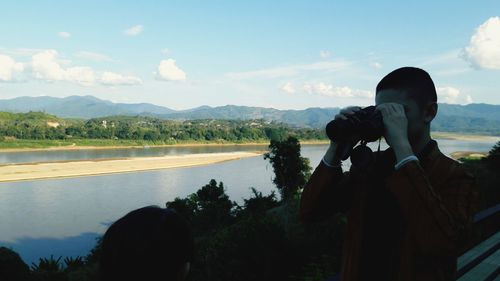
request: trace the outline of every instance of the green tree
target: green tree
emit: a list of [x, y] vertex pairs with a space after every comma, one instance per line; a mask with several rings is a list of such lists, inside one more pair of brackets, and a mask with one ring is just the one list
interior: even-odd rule
[[277, 200], [275, 192], [273, 190], [270, 195], [265, 196], [259, 191], [253, 187], [251, 187], [252, 194], [253, 196], [248, 199], [244, 199], [243, 198], [244, 202], [243, 206], [239, 207], [238, 214], [239, 217], [260, 217], [264, 216], [267, 211], [278, 206], [280, 204]]
[[196, 211], [197, 212], [198, 211], [197, 204], [192, 198], [192, 196], [190, 196], [186, 198], [181, 198], [177, 197], [172, 201], [167, 202], [166, 205], [167, 208], [171, 208], [173, 209], [187, 220], [191, 222], [193, 219]]
[[284, 140], [286, 132], [282, 129], [284, 128], [276, 128], [268, 127], [270, 128], [265, 128], [265, 135], [266, 135], [268, 139], [278, 141]]
[[28, 265], [26, 265], [18, 254], [12, 250], [5, 247], [0, 247], [0, 280], [7, 281], [18, 281], [29, 280], [30, 275], [30, 271]]
[[68, 126], [65, 130], [65, 132], [67, 135], [71, 135], [73, 137], [84, 137], [86, 136], [84, 132], [85, 132], [85, 129], [80, 125], [70, 125], [72, 126]]
[[144, 134], [144, 140], [153, 141], [157, 141], [160, 137], [159, 131], [155, 129], [149, 129], [151, 130], [147, 130]]
[[234, 221], [236, 203], [230, 200], [228, 195], [226, 194], [223, 182], [217, 183], [216, 179], [211, 179], [209, 183], [199, 189], [197, 192], [190, 195], [184, 199], [176, 198], [172, 201], [166, 203], [167, 207], [175, 209], [180, 214], [190, 221], [193, 227], [193, 232], [197, 234], [206, 234], [230, 224]]
[[195, 219], [194, 223], [197, 224], [201, 231], [212, 229], [216, 229], [231, 223], [233, 218], [232, 213], [233, 208], [236, 204], [229, 200], [229, 196], [225, 192], [223, 181], [217, 184], [217, 180], [211, 179], [209, 183], [200, 189], [191, 198], [196, 202], [197, 206], [195, 213]]
[[300, 144], [297, 138], [290, 136], [288, 138], [282, 141], [272, 139], [269, 146], [270, 152], [264, 154], [264, 159], [269, 159], [269, 160], [273, 167], [275, 175], [273, 182], [279, 191], [281, 196], [281, 200], [287, 203], [298, 191], [302, 189], [307, 182], [311, 173], [311, 167], [310, 167], [308, 158], [301, 157], [300, 150]]
[[116, 134], [119, 139], [130, 139], [132, 136], [131, 127], [129, 123], [127, 122], [120, 122], [117, 127], [117, 132]]
[[287, 239], [283, 239], [285, 233], [282, 227], [274, 218], [264, 217], [260, 219], [253, 218], [243, 219], [214, 233], [210, 236], [200, 240], [197, 244], [197, 252], [191, 274], [192, 280], [223, 281], [239, 280], [243, 281], [266, 280], [292, 280], [287, 276], [297, 268], [300, 260]]
[[489, 152], [488, 156], [485, 159], [488, 164], [493, 168], [499, 169], [500, 167], [500, 142], [499, 140]]
[[62, 257], [55, 259], [51, 254], [50, 258], [40, 258], [38, 264], [32, 263], [31, 269], [36, 280], [46, 280], [63, 281], [67, 280], [66, 275], [63, 270], [63, 265], [61, 262]]

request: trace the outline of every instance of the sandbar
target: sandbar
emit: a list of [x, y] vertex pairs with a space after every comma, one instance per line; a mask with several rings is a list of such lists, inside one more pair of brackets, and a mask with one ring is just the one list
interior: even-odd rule
[[262, 155], [266, 151], [247, 151], [245, 152], [209, 153], [202, 153], [153, 157], [139, 157], [85, 160], [29, 163], [11, 164], [0, 165], [0, 182], [7, 182], [31, 180], [74, 177], [121, 173], [163, 169], [176, 168], [197, 166], [217, 163]]

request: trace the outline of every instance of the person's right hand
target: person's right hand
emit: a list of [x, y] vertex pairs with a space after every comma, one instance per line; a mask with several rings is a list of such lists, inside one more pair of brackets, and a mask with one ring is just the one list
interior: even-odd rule
[[[330, 141], [330, 146], [325, 156], [325, 160], [332, 163], [339, 161], [357, 144], [353, 142], [338, 142]], [[335, 115], [334, 120], [346, 120], [350, 117], [355, 118], [357, 117], [353, 116], [357, 111], [361, 110], [362, 108], [358, 106], [348, 106], [350, 107], [345, 107], [340, 110], [338, 114]]]
[[346, 117], [352, 115], [356, 112], [362, 109], [358, 106], [350, 106], [341, 109], [337, 115], [336, 113], [334, 120], [343, 119], [343, 120], [347, 120], [348, 118]]
[[[341, 120], [339, 119], [347, 120], [349, 115], [349, 117], [357, 119], [355, 116], [353, 116], [357, 111], [361, 110], [361, 107], [357, 106], [348, 106], [350, 107], [345, 107], [340, 110], [338, 114], [335, 115], [334, 120]], [[337, 143], [332, 141], [331, 141], [330, 144]]]

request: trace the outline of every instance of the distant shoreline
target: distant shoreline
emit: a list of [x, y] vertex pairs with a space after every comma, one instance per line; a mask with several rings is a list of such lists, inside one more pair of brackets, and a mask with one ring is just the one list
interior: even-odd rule
[[[268, 146], [270, 141], [242, 142], [191, 142], [171, 144], [161, 144], [157, 145], [153, 144], [149, 144], [133, 145], [125, 143], [120, 144], [119, 141], [115, 144], [111, 141], [101, 145], [78, 145], [74, 143], [66, 145], [57, 146], [57, 141], [54, 141], [54, 146], [42, 147], [28, 147], [0, 148], [0, 153], [11, 152], [53, 151], [82, 150], [96, 150], [119, 149], [135, 149], [150, 148], [173, 147], [189, 147], [212, 146]], [[500, 136], [482, 135], [467, 134], [444, 132], [431, 132], [431, 137], [435, 139], [442, 139], [468, 141], [490, 142], [494, 143], [500, 141]], [[322, 145], [329, 144], [330, 140], [304, 140], [299, 142], [304, 145]], [[39, 142], [45, 144], [50, 141], [45, 140]], [[30, 140], [31, 144], [38, 142], [34, 140]], [[83, 140], [90, 142], [95, 140]], [[103, 141], [99, 139], [95, 142]], [[126, 141], [133, 142], [128, 140]]]
[[480, 159], [488, 156], [488, 153], [483, 152], [467, 151], [455, 151], [450, 154], [451, 158], [457, 160], [461, 158], [472, 159]]
[[241, 146], [264, 145], [269, 145], [266, 143], [260, 143], [257, 142], [253, 143], [194, 143], [172, 144], [150, 145], [114, 145], [92, 146], [79, 146], [75, 145], [46, 147], [47, 148], [32, 148], [28, 147], [24, 148], [4, 148], [0, 149], [0, 152], [20, 152], [43, 151], [60, 151], [83, 150], [102, 150], [125, 149], [145, 149], [150, 148], [173, 147], [189, 147], [212, 146]]
[[483, 135], [465, 134], [458, 133], [442, 132], [431, 132], [431, 137], [437, 139], [448, 139], [452, 140], [473, 141], [479, 141], [492, 142], [496, 142], [500, 141], [500, 136]]
[[[136, 145], [103, 145], [99, 146], [95, 145], [90, 146], [84, 145], [80, 146], [78, 145], [56, 146], [41, 148], [24, 147], [22, 148], [0, 148], [0, 153], [9, 152], [21, 152], [44, 151], [60, 151], [83, 150], [91, 150], [134, 149], [154, 148], [169, 147], [185, 147], [222, 146], [268, 146], [270, 142], [258, 142], [232, 143], [228, 142], [222, 143], [204, 143], [195, 142], [191, 143], [165, 144], [156, 145], [152, 144]], [[306, 145], [310, 145], [319, 144], [317, 145], [329, 144], [329, 141], [325, 140], [306, 140], [299, 143]]]

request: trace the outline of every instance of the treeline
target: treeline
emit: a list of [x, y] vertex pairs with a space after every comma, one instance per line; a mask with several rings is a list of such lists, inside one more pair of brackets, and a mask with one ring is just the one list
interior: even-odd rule
[[480, 118], [452, 115], [454, 116], [443, 116], [439, 115], [431, 124], [431, 131], [452, 132], [470, 134], [476, 134], [487, 135], [500, 136], [500, 124], [497, 120], [491, 119]]
[[212, 119], [180, 121], [166, 120], [141, 116], [111, 116], [86, 120], [72, 119], [63, 119], [53, 115], [46, 114], [41, 112], [15, 113], [0, 112], [0, 137], [8, 137], [20, 139], [47, 140], [65, 140], [74, 138], [83, 139], [99, 139], [142, 140], [167, 143], [179, 141], [220, 141], [237, 142], [282, 139], [292, 135], [302, 140], [307, 139], [327, 139], [324, 129], [294, 128], [282, 123], [266, 121], [262, 119], [250, 120], [216, 120]]

